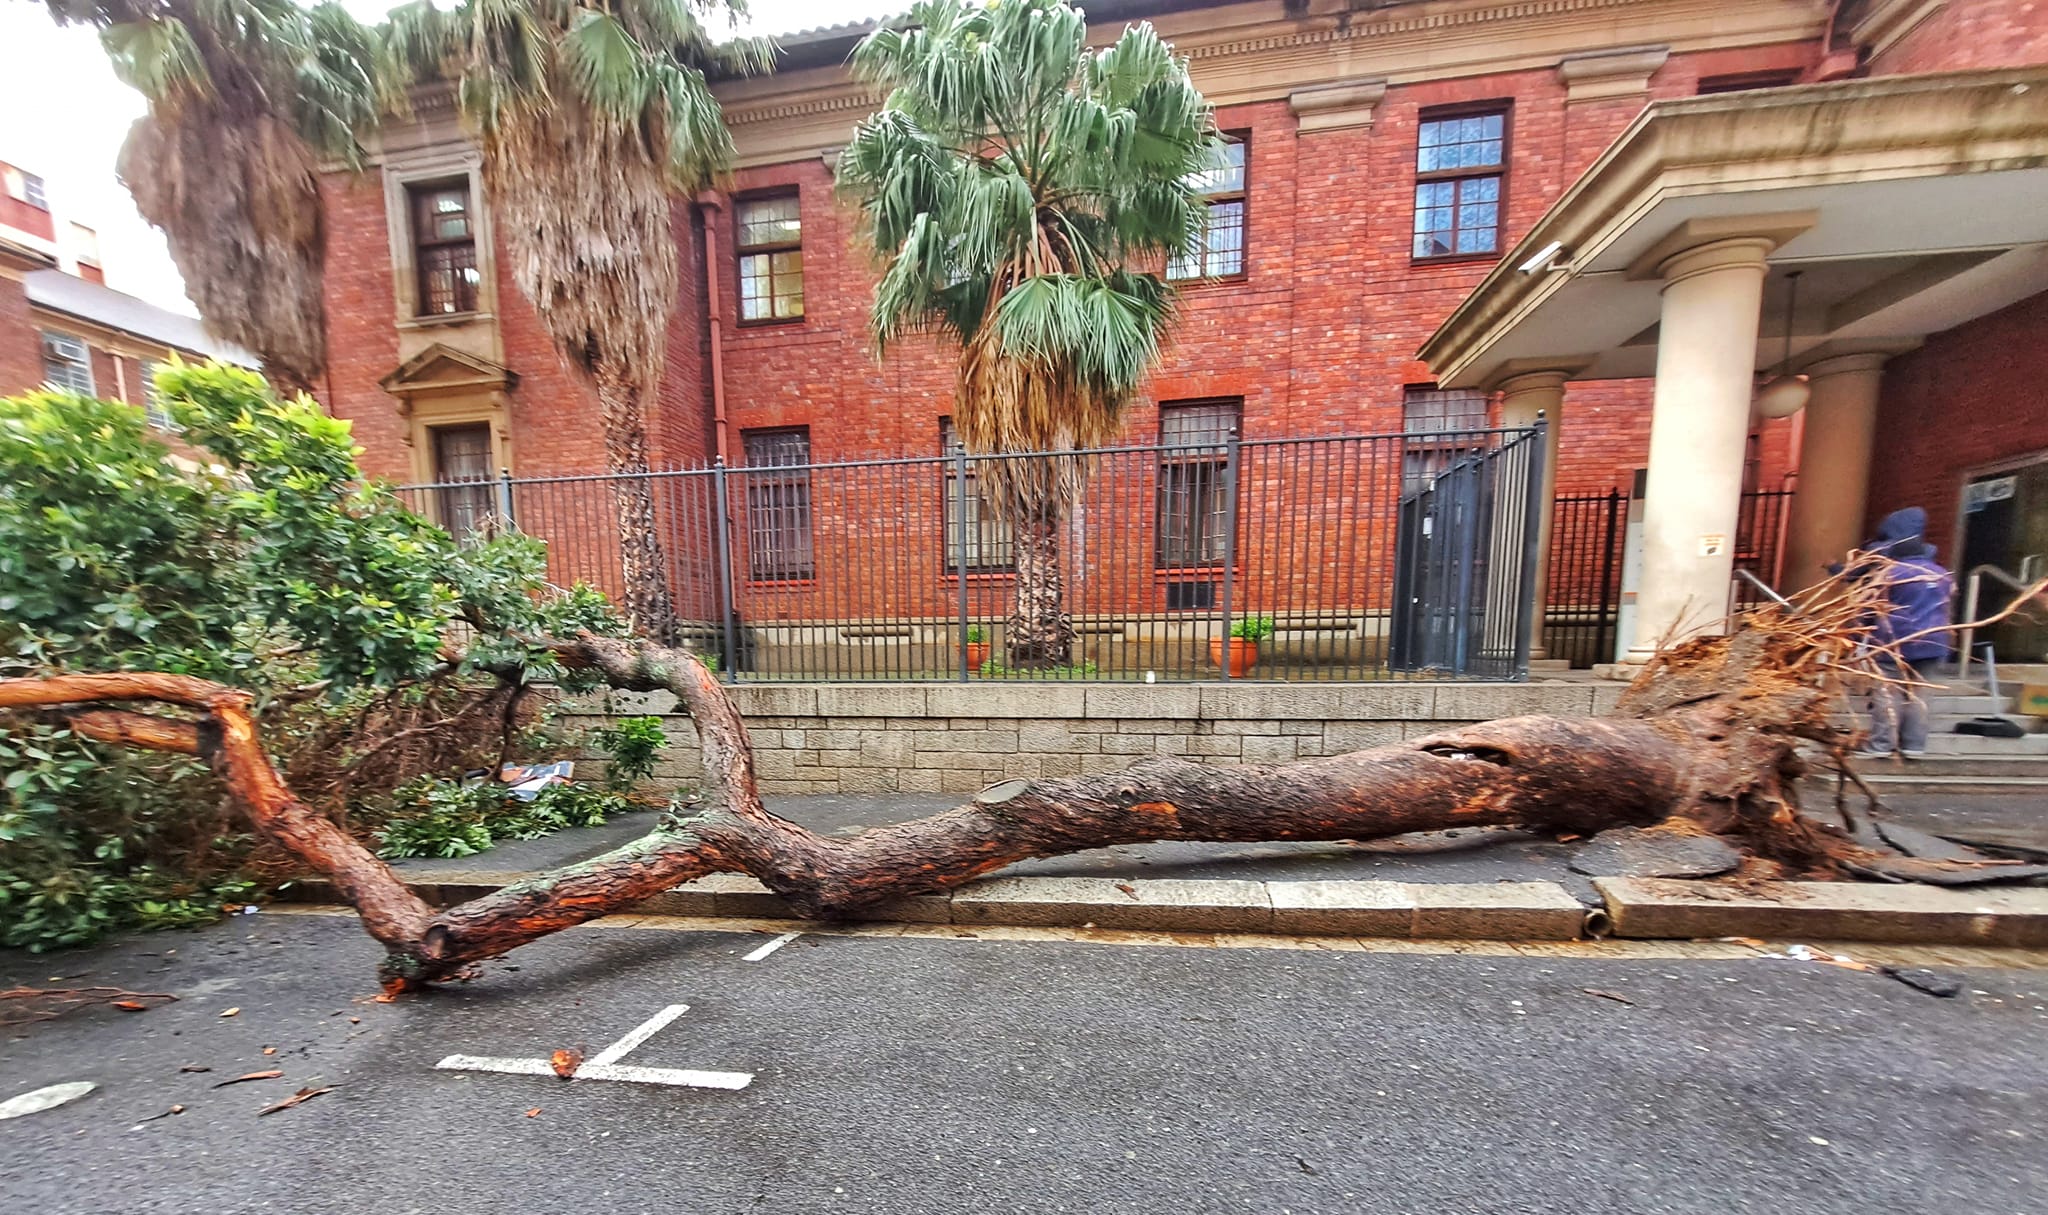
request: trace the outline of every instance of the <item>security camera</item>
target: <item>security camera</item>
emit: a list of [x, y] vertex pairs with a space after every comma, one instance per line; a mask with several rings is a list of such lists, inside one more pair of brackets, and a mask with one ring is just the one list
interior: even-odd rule
[[1551, 267], [1551, 263], [1564, 251], [1561, 242], [1554, 240], [1543, 247], [1518, 267], [1519, 272], [1526, 275], [1533, 275]]

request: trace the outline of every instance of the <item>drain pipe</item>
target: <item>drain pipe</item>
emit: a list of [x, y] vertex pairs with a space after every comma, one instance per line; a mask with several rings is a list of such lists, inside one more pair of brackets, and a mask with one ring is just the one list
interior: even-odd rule
[[730, 464], [729, 421], [727, 416], [723, 370], [721, 280], [721, 269], [718, 258], [717, 231], [722, 208], [719, 195], [706, 191], [698, 196], [697, 202], [704, 217], [703, 232], [703, 249], [706, 289], [705, 303], [708, 323], [710, 371], [715, 454], [718, 461]]

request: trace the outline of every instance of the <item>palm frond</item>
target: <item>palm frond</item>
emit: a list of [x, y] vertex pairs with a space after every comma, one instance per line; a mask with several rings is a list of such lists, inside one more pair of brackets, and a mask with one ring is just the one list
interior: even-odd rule
[[[870, 321], [878, 346], [910, 333], [943, 333], [959, 344], [963, 358], [952, 411], [962, 440], [973, 451], [1062, 451], [1111, 439], [1174, 321], [1176, 296], [1161, 274], [1166, 255], [1188, 248], [1202, 228], [1201, 173], [1220, 163], [1212, 113], [1187, 76], [1186, 64], [1147, 24], [1130, 27], [1107, 48], [1090, 50], [1083, 15], [1062, 0], [920, 0], [903, 26], [888, 25], [865, 38], [850, 58], [857, 79], [890, 90], [883, 109], [860, 124], [839, 160], [838, 188], [861, 209], [861, 239], [881, 265]], [[1065, 459], [1005, 462], [988, 477], [987, 494], [1021, 509], [1056, 510], [1086, 477], [1086, 460]]]

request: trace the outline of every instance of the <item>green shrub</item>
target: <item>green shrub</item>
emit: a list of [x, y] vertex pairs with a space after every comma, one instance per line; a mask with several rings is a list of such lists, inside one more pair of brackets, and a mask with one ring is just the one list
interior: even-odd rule
[[[582, 586], [563, 595], [546, 586], [544, 546], [516, 533], [458, 542], [361, 477], [348, 427], [308, 400], [280, 401], [253, 371], [172, 363], [155, 380], [160, 398], [207, 464], [176, 458], [131, 405], [45, 391], [0, 400], [0, 677], [127, 669], [189, 673], [254, 691], [268, 740], [291, 772], [294, 746], [323, 747], [359, 715], [385, 713], [429, 682], [557, 679], [565, 675], [549, 655], [519, 638], [581, 628], [614, 635], [624, 628], [601, 594]], [[92, 744], [28, 715], [0, 713], [0, 942], [33, 949], [85, 944], [110, 931], [188, 921], [248, 880], [256, 843], [228, 812], [213, 776], [196, 760]], [[477, 841], [442, 814], [394, 846], [454, 851]], [[459, 626], [471, 648], [452, 677], [442, 665], [444, 647]], [[304, 699], [306, 687], [325, 688], [325, 699]], [[473, 730], [499, 728], [478, 714]]]
[[596, 745], [609, 755], [605, 780], [606, 786], [616, 792], [624, 792], [651, 775], [668, 740], [657, 716], [638, 716], [618, 719], [614, 725], [593, 729], [591, 736]]

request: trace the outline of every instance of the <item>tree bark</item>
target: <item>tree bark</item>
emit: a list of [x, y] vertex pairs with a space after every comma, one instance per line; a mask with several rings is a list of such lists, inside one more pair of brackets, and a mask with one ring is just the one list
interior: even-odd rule
[[1014, 670], [1070, 665], [1075, 634], [1070, 614], [1066, 611], [1060, 541], [1064, 511], [1050, 503], [1035, 503], [1012, 518], [1013, 546], [1016, 567], [1014, 611], [1006, 622], [1004, 634], [1006, 665]]
[[669, 562], [658, 532], [641, 391], [629, 385], [607, 384], [602, 376], [597, 387], [603, 409], [607, 462], [621, 555], [625, 607], [637, 632], [662, 645], [675, 644], [679, 623], [669, 582]]
[[175, 675], [127, 674], [0, 680], [0, 709], [156, 701], [201, 711], [197, 725], [98, 708], [71, 715], [89, 737], [206, 756], [256, 827], [331, 881], [389, 952], [383, 974], [396, 990], [472, 974], [475, 963], [711, 872], [751, 873], [805, 916], [844, 918], [880, 902], [950, 889], [1019, 860], [1134, 842], [1370, 839], [1419, 831], [1500, 824], [1579, 834], [1684, 816], [1740, 842], [1787, 873], [1833, 876], [1875, 857], [1840, 831], [1797, 814], [1801, 739], [1847, 743], [1830, 722], [1838, 691], [1823, 675], [1841, 656], [1796, 627], [1690, 641], [1657, 659], [1631, 687], [1615, 715], [1601, 718], [1512, 717], [1353, 753], [1277, 766], [1209, 767], [1169, 757], [1144, 760], [1121, 772], [1075, 778], [1003, 781], [951, 811], [846, 837], [821, 835], [769, 813], [758, 796], [748, 730], [714, 674], [688, 651], [589, 636], [549, 643], [564, 666], [596, 672], [616, 690], [671, 690], [695, 720], [711, 785], [709, 807], [687, 818], [671, 813], [651, 835], [607, 854], [434, 913], [370, 852], [293, 797], [260, 748], [245, 692]]

